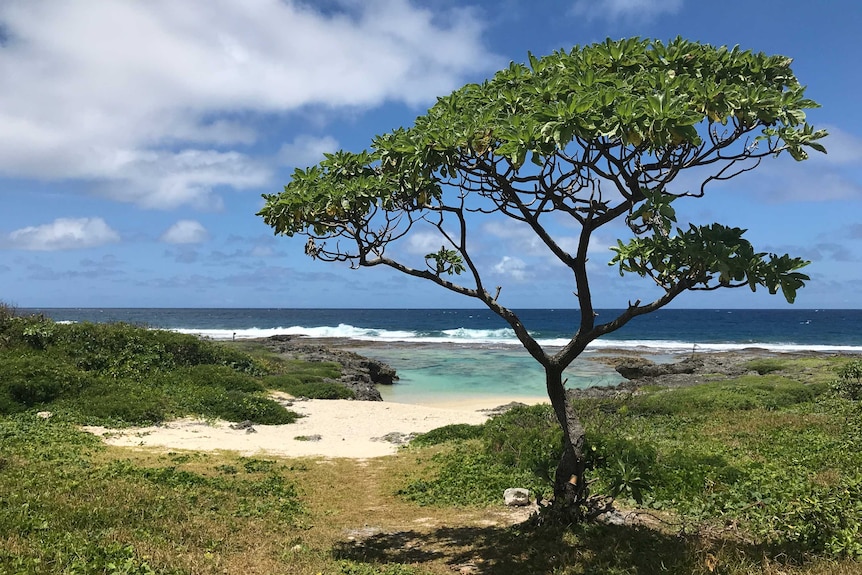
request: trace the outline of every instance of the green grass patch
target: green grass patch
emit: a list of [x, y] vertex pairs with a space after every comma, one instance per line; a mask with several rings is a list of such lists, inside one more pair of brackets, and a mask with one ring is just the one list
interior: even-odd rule
[[802, 383], [782, 376], [770, 375], [766, 376], [746, 376], [723, 382], [715, 382], [694, 386], [646, 394], [633, 397], [627, 406], [633, 414], [670, 415], [703, 414], [721, 411], [732, 411], [758, 409], [774, 410], [809, 401], [814, 398], [814, 390]]

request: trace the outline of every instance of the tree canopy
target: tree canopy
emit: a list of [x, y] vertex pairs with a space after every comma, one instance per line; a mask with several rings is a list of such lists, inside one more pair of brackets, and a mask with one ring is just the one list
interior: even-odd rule
[[[325, 261], [347, 261], [356, 266], [387, 266], [481, 301], [508, 322], [529, 352], [545, 367], [549, 396], [566, 435], [570, 465], [560, 465], [581, 479], [575, 499], [583, 500], [582, 429], [566, 402], [561, 372], [591, 341], [625, 325], [632, 318], [661, 308], [685, 291], [759, 285], [792, 301], [808, 277], [799, 270], [809, 263], [799, 258], [756, 251], [741, 229], [721, 224], [678, 224], [674, 202], [683, 197], [702, 197], [710, 183], [733, 178], [756, 168], [765, 157], [785, 154], [803, 161], [811, 150], [826, 152], [820, 141], [827, 133], [807, 124], [805, 110], [816, 107], [792, 72], [790, 58], [698, 43], [678, 38], [667, 43], [636, 38], [594, 44], [514, 63], [483, 83], [467, 85], [440, 99], [409, 128], [399, 128], [374, 138], [369, 151], [331, 153], [318, 165], [296, 171], [282, 193], [267, 195], [260, 214], [278, 235], [307, 234], [306, 254]], [[499, 302], [500, 288], [487, 286], [468, 239], [469, 222], [479, 215], [501, 214], [528, 227], [555, 258], [570, 270], [580, 321], [569, 344], [552, 354], [542, 349], [515, 314]], [[630, 301], [624, 312], [604, 323], [597, 323], [587, 263], [590, 241], [596, 231], [614, 221], [626, 221], [632, 237], [617, 242], [611, 262], [620, 272], [649, 278], [662, 289], [652, 302]], [[442, 247], [409, 264], [390, 256], [392, 246], [419, 224], [437, 228]], [[575, 248], [554, 236], [551, 218], [563, 218], [579, 231]], [[675, 181], [681, 173], [693, 174], [699, 183], [691, 190]]]
[[[675, 228], [674, 199], [684, 196], [701, 196], [710, 182], [729, 179], [756, 166], [762, 158], [786, 152], [799, 161], [807, 158], [807, 149], [825, 151], [819, 141], [826, 133], [805, 123], [805, 109], [816, 107], [792, 73], [789, 58], [695, 43], [678, 38], [668, 43], [637, 39], [613, 41], [557, 52], [543, 58], [530, 55], [529, 65], [513, 63], [482, 84], [470, 84], [441, 99], [409, 129], [400, 128], [374, 138], [370, 151], [329, 153], [319, 165], [297, 170], [282, 194], [264, 196], [267, 202], [260, 214], [278, 234], [308, 233], [307, 254], [320, 259], [348, 261], [360, 266], [387, 265], [489, 303], [497, 295], [485, 289], [466, 251], [464, 217], [471, 211], [498, 212], [530, 225], [555, 256], [574, 271], [582, 267], [591, 232], [624, 215], [636, 238], [615, 247], [618, 270], [651, 277], [671, 298], [688, 289], [714, 289], [725, 286], [765, 286], [772, 294], [780, 289], [791, 303], [806, 277], [796, 271], [806, 263], [796, 258], [759, 253], [741, 236], [745, 231], [716, 224]], [[426, 257], [426, 267], [407, 267], [386, 257], [386, 247], [406, 234], [420, 219], [441, 227], [444, 220], [456, 232], [444, 232], [448, 245]], [[581, 226], [582, 245], [576, 253], [569, 253], [547, 233], [542, 220], [552, 213], [563, 213]], [[696, 190], [677, 190], [671, 185], [682, 170], [712, 168]], [[589, 286], [582, 273], [576, 273], [579, 305], [590, 307]], [[454, 285], [447, 276], [470, 270], [473, 286]]]

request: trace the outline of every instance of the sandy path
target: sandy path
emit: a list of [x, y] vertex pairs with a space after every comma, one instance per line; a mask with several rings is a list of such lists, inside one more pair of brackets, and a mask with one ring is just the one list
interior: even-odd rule
[[289, 409], [305, 416], [290, 425], [254, 425], [254, 433], [244, 429], [232, 429], [228, 422], [184, 419], [150, 427], [119, 429], [87, 426], [83, 429], [102, 437], [109, 445], [203, 451], [226, 450], [248, 455], [311, 456], [361, 458], [381, 457], [395, 453], [399, 446], [379, 438], [391, 433], [405, 434], [426, 432], [453, 423], [481, 424], [489, 415], [479, 410], [494, 408], [514, 400], [528, 402], [518, 398], [494, 397], [430, 406], [396, 403], [341, 400], [308, 400], [295, 402]]

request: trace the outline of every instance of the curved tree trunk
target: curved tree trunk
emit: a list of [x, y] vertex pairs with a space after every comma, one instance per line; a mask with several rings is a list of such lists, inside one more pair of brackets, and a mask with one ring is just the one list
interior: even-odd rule
[[546, 382], [549, 398], [564, 436], [564, 449], [554, 477], [554, 507], [565, 512], [572, 520], [579, 521], [585, 518], [589, 494], [585, 475], [586, 465], [584, 450], [585, 435], [583, 426], [567, 397], [562, 377], [562, 369], [552, 366], [546, 366]]

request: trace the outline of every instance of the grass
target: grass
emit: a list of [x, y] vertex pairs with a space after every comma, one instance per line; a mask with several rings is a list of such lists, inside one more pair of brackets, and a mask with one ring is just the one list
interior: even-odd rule
[[[161, 335], [154, 341], [125, 326], [141, 356], [116, 350], [113, 360], [95, 348], [76, 357], [62, 327], [34, 321], [28, 332], [0, 313], [4, 414], [0, 416], [0, 573], [175, 574], [269, 573], [383, 575], [420, 575], [468, 572], [501, 575], [528, 573], [580, 574], [710, 573], [859, 574], [860, 519], [862, 515], [862, 412], [859, 405], [828, 388], [844, 359], [817, 358], [822, 364], [772, 363], [762, 374], [671, 391], [659, 389], [625, 400], [584, 400], [578, 405], [586, 423], [596, 492], [631, 483], [634, 474], [645, 482], [641, 505], [632, 499], [633, 491], [620, 490], [620, 506], [641, 518], [634, 525], [523, 525], [524, 514], [501, 506], [502, 488], [524, 485], [541, 494], [559, 448], [559, 436], [547, 407], [519, 408], [479, 426], [459, 425], [433, 430], [394, 456], [364, 461], [241, 457], [227, 453], [159, 452], [108, 447], [76, 427], [95, 418], [128, 423], [142, 417], [164, 417], [225, 392], [260, 398], [271, 381], [295, 371], [303, 386], [333, 367], [290, 364], [234, 348], [227, 352]], [[73, 341], [114, 341], [104, 333], [92, 339], [77, 333]], [[35, 414], [46, 406], [58, 414], [45, 420]]]

